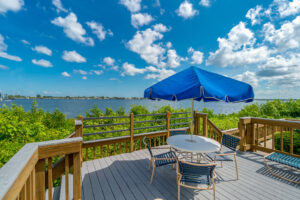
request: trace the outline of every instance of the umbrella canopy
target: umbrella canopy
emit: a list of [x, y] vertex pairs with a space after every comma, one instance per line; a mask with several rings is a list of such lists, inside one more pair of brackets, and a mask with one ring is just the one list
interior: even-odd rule
[[254, 94], [252, 86], [246, 83], [227, 77], [214, 73], [210, 72], [194, 67], [190, 67], [153, 85], [144, 91], [144, 97], [154, 100], [157, 99], [161, 99], [174, 101], [178, 101], [188, 99], [193, 99], [199, 101], [203, 100], [205, 102], [214, 101], [237, 102], [251, 102], [254, 98]]

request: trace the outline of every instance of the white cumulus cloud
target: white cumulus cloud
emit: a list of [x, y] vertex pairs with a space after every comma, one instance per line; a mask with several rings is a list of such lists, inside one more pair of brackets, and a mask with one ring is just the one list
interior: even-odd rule
[[71, 75], [67, 72], [62, 72], [61, 75], [65, 77], [71, 77]]
[[53, 67], [52, 63], [50, 61], [42, 59], [38, 60], [34, 59], [32, 61], [33, 64], [41, 66], [46, 68]]
[[167, 52], [168, 63], [167, 63], [169, 67], [174, 68], [178, 67], [179, 65], [180, 67], [180, 63], [182, 59], [177, 53], [176, 50], [172, 49], [169, 49]]
[[99, 75], [103, 74], [103, 71], [101, 70], [91, 70], [90, 73], [93, 74], [93, 73], [97, 75]]
[[142, 74], [146, 72], [146, 69], [138, 68], [136, 68], [134, 64], [130, 64], [126, 62], [125, 63], [124, 62], [122, 66], [123, 70], [123, 71], [121, 75], [123, 76], [127, 75], [132, 76], [134, 76], [138, 74]]
[[140, 11], [141, 7], [141, 0], [120, 0], [120, 4], [121, 4], [127, 7], [127, 9], [131, 12], [136, 12]]
[[0, 0], [0, 14], [5, 14], [7, 11], [11, 11], [16, 12], [20, 10], [24, 4], [24, 0]]
[[198, 14], [198, 11], [193, 8], [193, 4], [188, 1], [185, 1], [181, 3], [179, 7], [176, 11], [177, 15], [183, 17], [185, 19], [191, 18]]
[[103, 26], [103, 25], [94, 21], [90, 21], [92, 22], [87, 22], [87, 25], [91, 28], [93, 33], [97, 36], [100, 41], [103, 41], [106, 37], [106, 35], [113, 36], [113, 32], [109, 29], [106, 30]]
[[240, 81], [246, 82], [247, 83], [254, 87], [257, 87], [258, 85], [258, 80], [255, 73], [253, 72], [247, 71], [243, 73], [235, 76], [234, 78]]
[[140, 55], [140, 57], [146, 61], [147, 63], [152, 64], [158, 66], [164, 66], [165, 64], [162, 60], [166, 51], [164, 47], [159, 43], [154, 43], [158, 40], [160, 40], [164, 37], [162, 33], [167, 31], [168, 29], [167, 27], [161, 24], [158, 24], [152, 27], [154, 28], [149, 28], [143, 31], [137, 31], [133, 38], [129, 41], [128, 40], [127, 46], [130, 50]]
[[92, 38], [86, 36], [86, 32], [84, 28], [82, 26], [77, 20], [77, 17], [72, 11], [69, 15], [64, 18], [60, 17], [58, 17], [51, 21], [53, 24], [63, 28], [63, 30], [67, 37], [68, 37], [77, 42], [85, 44], [89, 46], [94, 46], [94, 42]]
[[281, 17], [285, 17], [298, 14], [300, 11], [300, 0], [294, 0], [290, 1], [286, 0], [274, 0], [274, 4], [277, 4], [278, 8], [278, 11]]
[[60, 11], [64, 12], [68, 12], [63, 6], [61, 2], [61, 0], [52, 0], [52, 4], [56, 7], [57, 12], [61, 12]]
[[131, 24], [136, 28], [138, 28], [142, 26], [147, 25], [154, 20], [151, 15], [150, 15], [146, 13], [136, 13], [131, 15]]
[[206, 7], [208, 7], [212, 4], [211, 3], [210, 1], [212, 0], [201, 0], [199, 3], [199, 5]]
[[73, 72], [74, 73], [83, 75], [87, 75], [89, 73], [85, 71], [80, 69], [78, 70], [74, 69]]
[[39, 45], [41, 46], [36, 46], [32, 49], [35, 51], [39, 53], [44, 54], [50, 56], [52, 55], [52, 50], [45, 46], [43, 46]]
[[249, 9], [249, 10], [246, 15], [246, 19], [247, 18], [251, 20], [251, 24], [253, 25], [260, 24], [261, 22], [261, 18], [260, 18], [264, 13], [262, 11], [263, 7], [262, 9], [262, 6], [258, 5], [254, 8]]
[[201, 64], [203, 61], [203, 53], [199, 51], [194, 50], [191, 46], [188, 50], [188, 53], [191, 54], [191, 64]]
[[228, 35], [228, 39], [224, 38], [218, 38], [219, 45], [219, 49], [215, 52], [210, 52], [209, 58], [205, 61], [207, 65], [213, 65], [222, 67], [231, 66], [243, 66], [248, 64], [252, 64], [262, 62], [266, 60], [270, 54], [270, 52], [266, 46], [254, 47], [256, 39], [253, 32], [245, 27], [245, 23], [241, 22], [239, 24], [232, 28]]
[[300, 47], [300, 16], [298, 16], [292, 21], [288, 21], [281, 25], [280, 29], [275, 29], [274, 25], [269, 22], [265, 24], [264, 25], [263, 31], [265, 35], [265, 41], [267, 41], [276, 45], [277, 46], [279, 51], [283, 50], [292, 49]]
[[4, 65], [1, 65], [0, 63], [0, 69], [7, 70], [10, 68]]
[[20, 62], [21, 61], [23, 60], [19, 57], [14, 55], [11, 55], [6, 52], [7, 48], [7, 44], [4, 42], [4, 38], [0, 33], [0, 57], [11, 60]]
[[170, 76], [175, 74], [175, 71], [166, 69], [165, 68], [161, 69], [153, 67], [154, 66], [150, 66], [146, 68], [147, 72], [149, 72], [145, 77], [145, 79], [155, 79], [159, 80], [159, 81], [164, 79]]
[[69, 62], [74, 62], [81, 63], [86, 62], [86, 58], [82, 56], [74, 50], [72, 51], [64, 51], [63, 54], [62, 58], [66, 61]]

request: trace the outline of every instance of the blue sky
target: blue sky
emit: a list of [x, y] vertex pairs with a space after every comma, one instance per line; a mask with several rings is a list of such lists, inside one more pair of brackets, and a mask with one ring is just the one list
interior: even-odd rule
[[45, 0], [41, 1], [33, 0], [0, 0], [0, 91], [5, 93], [29, 95], [82, 96], [122, 96], [127, 97], [143, 95], [143, 90], [152, 84], [192, 65], [250, 83], [254, 87], [256, 98], [300, 98], [300, 0], [186, 0], [112, 0], [108, 1], [87, 0], [83, 1], [67, 0]]

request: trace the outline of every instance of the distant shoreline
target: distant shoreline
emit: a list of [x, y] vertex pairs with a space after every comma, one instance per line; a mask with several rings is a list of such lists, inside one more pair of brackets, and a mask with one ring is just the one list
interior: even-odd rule
[[[13, 95], [7, 95], [5, 99], [3, 100], [15, 100], [34, 99], [63, 99], [82, 100], [92, 99], [107, 100], [144, 100], [147, 98], [139, 97], [114, 97], [96, 96], [66, 96], [62, 97], [56, 96], [41, 96], [39, 95], [35, 96], [31, 96]], [[291, 99], [279, 99], [269, 98], [271, 99], [263, 98], [258, 98], [253, 100], [260, 101], [265, 101], [270, 100], [268, 101], [278, 100], [287, 101]], [[299, 99], [294, 99], [290, 98], [293, 100], [297, 100]]]

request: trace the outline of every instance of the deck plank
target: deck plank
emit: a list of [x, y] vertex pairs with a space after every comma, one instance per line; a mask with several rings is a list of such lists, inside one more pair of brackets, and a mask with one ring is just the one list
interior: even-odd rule
[[[154, 199], [177, 199], [176, 171], [169, 166], [160, 167], [156, 169], [152, 185], [149, 183], [152, 170], [147, 169], [149, 161], [149, 156], [147, 150], [134, 151], [136, 152], [122, 154], [86, 162], [83, 163], [82, 170], [83, 182], [82, 187], [82, 191], [84, 199]], [[221, 168], [219, 162], [216, 168], [217, 177], [216, 182], [216, 197], [221, 200], [242, 199], [249, 200], [253, 199], [264, 200], [266, 199], [293, 200], [299, 199], [300, 193], [300, 185], [292, 184], [286, 181], [276, 178], [269, 174], [263, 162], [263, 156], [257, 153], [247, 152], [238, 152], [237, 158], [240, 180], [236, 181], [235, 169], [233, 162], [223, 162], [223, 168]], [[213, 199], [212, 191], [202, 191], [189, 189], [181, 187], [181, 199]], [[155, 153], [161, 153], [168, 150], [159, 150], [155, 150]]]
[[123, 178], [123, 180], [125, 180], [129, 188], [133, 193], [136, 199], [141, 200], [147, 199], [145, 197], [140, 190], [143, 189], [131, 178], [133, 177], [129, 175], [127, 171], [129, 170], [124, 170], [124, 166], [120, 165], [120, 158], [116, 156], [111, 156], [113, 157], [107, 157], [112, 161], [110, 162], [114, 162], [116, 170], [118, 170], [118, 172]]
[[93, 163], [95, 161], [88, 161], [87, 164], [87, 168], [90, 176], [89, 176], [91, 183], [93, 193], [94, 197], [94, 199], [104, 199], [103, 190], [100, 184], [96, 174], [96, 170]]
[[116, 169], [114, 164], [111, 161], [109, 157], [108, 157], [103, 160], [106, 162], [106, 168], [107, 166], [110, 171], [111, 176], [112, 175], [116, 182], [119, 186], [119, 187], [123, 194], [126, 200], [127, 199], [132, 199], [132, 200], [136, 199], [132, 192], [131, 191], [128, 186], [125, 182], [122, 177]]

